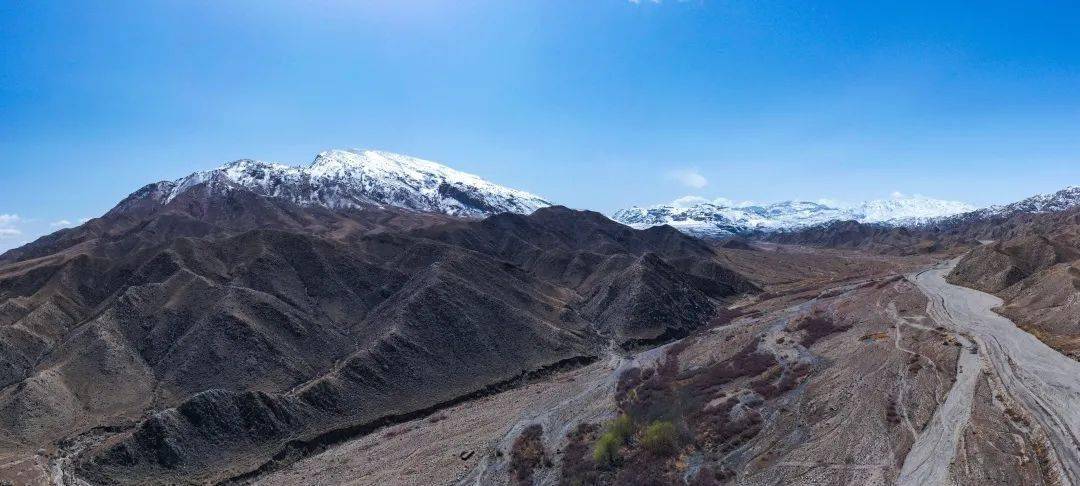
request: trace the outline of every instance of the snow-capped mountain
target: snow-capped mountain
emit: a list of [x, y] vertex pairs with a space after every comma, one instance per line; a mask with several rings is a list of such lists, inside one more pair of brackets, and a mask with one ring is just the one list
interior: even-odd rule
[[389, 206], [424, 212], [434, 212], [466, 217], [479, 217], [504, 212], [527, 214], [552, 203], [532, 194], [494, 184], [474, 175], [455, 170], [438, 163], [393, 153], [378, 151], [331, 150], [320, 153], [308, 167], [294, 166], [250, 160], [239, 160], [209, 171], [197, 172], [179, 180], [162, 182], [140, 191], [164, 205], [191, 189], [204, 183], [211, 191], [227, 191], [240, 188], [268, 197], [282, 198], [304, 206], [319, 205], [332, 208], [384, 207]]
[[802, 201], [788, 201], [768, 204], [736, 203], [720, 199], [715, 201], [681, 200], [671, 204], [643, 208], [635, 207], [617, 211], [611, 216], [614, 220], [638, 228], [668, 224], [684, 232], [700, 236], [723, 236], [760, 231], [770, 232], [802, 228], [832, 221], [849, 220], [898, 226], [920, 224], [939, 218], [969, 212], [976, 208], [965, 203], [921, 197], [895, 197], [890, 199], [868, 201], [852, 206], [844, 206], [833, 203]]
[[1070, 186], [1053, 193], [1036, 195], [1010, 204], [990, 206], [975, 213], [985, 213], [985, 215], [1009, 215], [1022, 212], [1031, 213], [1042, 213], [1063, 211], [1080, 206], [1080, 186]]
[[949, 226], [960, 225], [995, 218], [1004, 218], [1023, 213], [1038, 214], [1064, 211], [1080, 207], [1080, 186], [1073, 185], [1052, 193], [1039, 194], [1012, 203], [1001, 205], [995, 205], [933, 221], [938, 225]]

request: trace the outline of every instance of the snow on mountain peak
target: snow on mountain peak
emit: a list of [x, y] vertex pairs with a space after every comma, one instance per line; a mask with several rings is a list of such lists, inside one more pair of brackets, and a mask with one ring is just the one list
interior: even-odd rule
[[1009, 204], [992, 206], [985, 209], [988, 214], [999, 215], [1005, 215], [1019, 212], [1040, 213], [1062, 211], [1080, 206], [1080, 186], [1070, 185], [1056, 192], [1040, 194]]
[[166, 204], [194, 186], [205, 184], [217, 192], [240, 188], [265, 196], [286, 199], [301, 205], [319, 205], [332, 208], [344, 208], [374, 206], [390, 206], [425, 212], [435, 212], [467, 217], [479, 217], [502, 212], [530, 213], [551, 203], [535, 195], [491, 183], [477, 176], [452, 169], [439, 163], [388, 152], [369, 150], [328, 150], [320, 153], [308, 167], [294, 166], [245, 159], [231, 162], [213, 170], [198, 172], [168, 184], [169, 190], [161, 202]]
[[906, 196], [896, 194], [890, 199], [872, 200], [849, 206], [826, 200], [814, 201], [786, 201], [764, 204], [746, 202], [736, 203], [726, 199], [706, 200], [702, 198], [684, 197], [670, 204], [646, 208], [636, 207], [615, 212], [612, 216], [614, 220], [639, 228], [667, 224], [690, 234], [709, 236], [720, 236], [758, 231], [777, 231], [801, 228], [838, 220], [853, 220], [861, 222], [894, 225], [908, 225], [924, 223], [933, 219], [973, 211], [974, 207], [964, 203], [940, 200], [919, 196]]
[[965, 213], [975, 210], [974, 206], [962, 202], [942, 200], [917, 195], [909, 197], [901, 196], [895, 196], [889, 199], [872, 200], [861, 203], [856, 208], [856, 215], [855, 220], [866, 223], [883, 223], [899, 225], [907, 225], [921, 223], [936, 218]]

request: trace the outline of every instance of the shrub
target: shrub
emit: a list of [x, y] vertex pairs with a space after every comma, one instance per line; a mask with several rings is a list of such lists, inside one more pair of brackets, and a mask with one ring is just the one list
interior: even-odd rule
[[635, 431], [633, 422], [628, 415], [621, 415], [612, 421], [607, 427], [606, 431], [614, 435], [618, 440], [620, 446], [626, 443], [627, 439], [633, 435]]
[[526, 427], [512, 445], [510, 456], [510, 471], [515, 483], [521, 485], [531, 485], [534, 470], [547, 462], [547, 454], [544, 448], [542, 435], [544, 430], [538, 423]]
[[599, 438], [596, 443], [593, 454], [594, 461], [598, 464], [604, 466], [611, 466], [617, 464], [620, 458], [619, 453], [619, 449], [624, 441], [611, 431], [608, 431]]
[[601, 484], [600, 473], [597, 469], [596, 463], [593, 459], [593, 444], [600, 434], [600, 426], [592, 424], [582, 423], [566, 436], [568, 440], [562, 462], [562, 474], [559, 482], [560, 486], [583, 486]]
[[671, 422], [663, 421], [656, 421], [649, 425], [646, 429], [642, 437], [641, 442], [644, 448], [656, 455], [665, 456], [673, 454], [676, 450], [677, 446], [677, 432], [675, 427]]

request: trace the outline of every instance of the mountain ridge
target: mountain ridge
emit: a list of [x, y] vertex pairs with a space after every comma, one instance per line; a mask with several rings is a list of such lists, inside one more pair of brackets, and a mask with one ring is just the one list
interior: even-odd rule
[[867, 201], [853, 206], [846, 206], [833, 203], [805, 201], [785, 201], [765, 204], [747, 203], [732, 203], [725, 200], [685, 202], [681, 201], [644, 208], [637, 206], [612, 213], [612, 219], [637, 228], [667, 224], [690, 234], [707, 237], [741, 235], [756, 232], [772, 232], [804, 228], [833, 221], [853, 221], [897, 226], [918, 225], [943, 217], [971, 211], [976, 208], [964, 203], [916, 196]]
[[302, 206], [322, 206], [332, 209], [374, 207], [395, 207], [415, 211], [439, 213], [462, 217], [481, 217], [502, 212], [529, 213], [553, 203], [533, 194], [492, 183], [475, 175], [456, 170], [439, 163], [395, 153], [373, 150], [333, 150], [321, 151], [309, 166], [295, 166], [249, 159], [240, 159], [210, 170], [196, 172], [174, 181], [161, 181], [145, 186], [134, 194], [154, 200], [165, 205], [196, 186], [205, 185], [216, 192], [242, 188], [263, 196], [284, 199]]

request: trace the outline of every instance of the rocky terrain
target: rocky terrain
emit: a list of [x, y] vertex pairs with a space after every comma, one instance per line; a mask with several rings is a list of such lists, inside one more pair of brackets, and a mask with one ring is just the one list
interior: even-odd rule
[[1074, 399], [1080, 392], [1076, 313], [1080, 227], [1069, 191], [980, 213], [905, 226], [874, 221], [840, 221], [725, 239], [696, 239], [666, 224], [632, 228], [595, 212], [572, 210], [431, 162], [381, 152], [330, 151], [305, 168], [243, 160], [175, 181], [147, 184], [103, 216], [0, 255], [0, 480], [16, 484], [796, 484], [1064, 484], [1080, 479]]
[[676, 339], [719, 318], [732, 300], [760, 292], [755, 284], [719, 263], [712, 247], [669, 228], [635, 231], [597, 214], [550, 206], [526, 215], [504, 212], [480, 221], [382, 206], [347, 208], [298, 204], [287, 198], [269, 197], [235, 186], [226, 191], [204, 181], [164, 198], [161, 185], [144, 187], [101, 218], [5, 254], [0, 272], [1, 346], [0, 428], [7, 454], [33, 456], [40, 448], [64, 474], [94, 483], [215, 482], [273, 470], [334, 443], [511, 386], [518, 381], [593, 362], [613, 349], [634, 349]]
[[1001, 239], [976, 248], [963, 258], [949, 276], [950, 282], [995, 294], [1004, 300], [1004, 305], [997, 310], [1050, 345], [1068, 355], [1080, 359], [1080, 260], [1080, 212], [1070, 210], [1064, 212], [1022, 217], [1022, 222], [1013, 222], [1013, 228]]
[[914, 228], [892, 226], [880, 224], [862, 223], [855, 221], [835, 221], [789, 231], [758, 233], [755, 236], [763, 240], [779, 243], [804, 245], [818, 247], [858, 250], [881, 254], [906, 255], [955, 252], [978, 246], [978, 241], [964, 235], [951, 235], [918, 227]]
[[[925, 289], [913, 270], [932, 262], [840, 252], [805, 252], [774, 246], [754, 253], [776, 253], [751, 264], [768, 293], [740, 303], [741, 316], [665, 346], [638, 352], [618, 353], [592, 364], [349, 441], [252, 481], [257, 484], [337, 483], [348, 484], [868, 484], [931, 484], [937, 481], [964, 484], [1060, 484], [1060, 470], [1046, 435], [992, 368], [983, 368], [979, 340], [946, 318], [947, 312], [933, 304], [934, 290]], [[804, 270], [791, 281], [777, 276], [794, 265]], [[723, 257], [738, 260], [750, 252], [732, 249]], [[665, 425], [674, 433], [664, 437]]]

